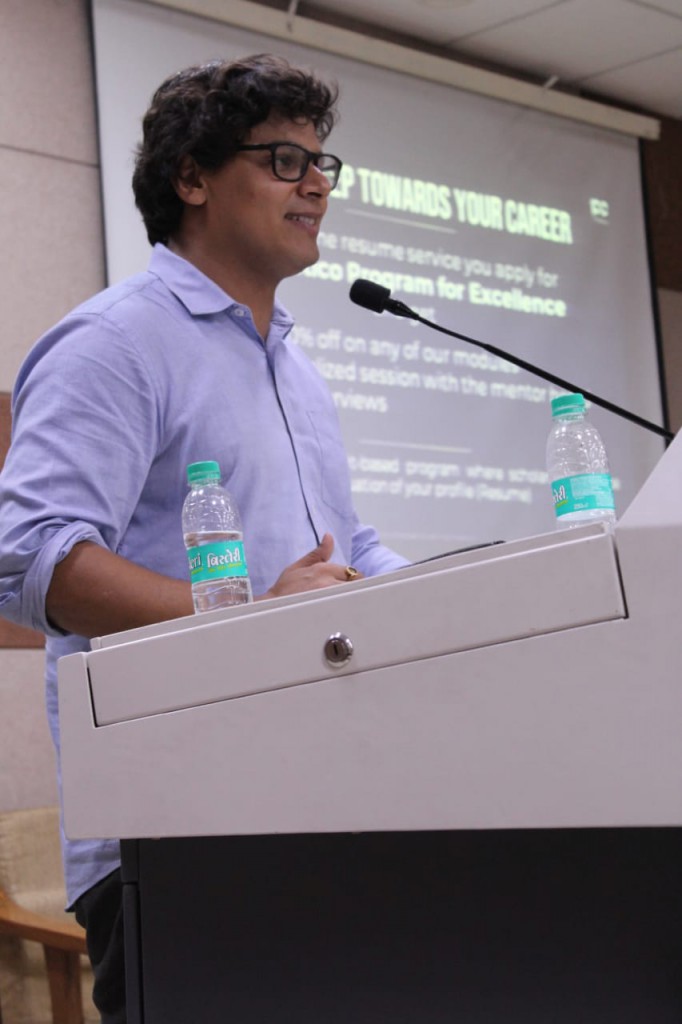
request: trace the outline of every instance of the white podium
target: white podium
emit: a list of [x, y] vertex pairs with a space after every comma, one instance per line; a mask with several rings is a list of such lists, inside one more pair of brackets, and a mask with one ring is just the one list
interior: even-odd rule
[[[421, 1024], [535, 1021], [668, 1022], [682, 1017], [682, 988], [675, 978], [682, 844], [682, 694], [676, 601], [682, 572], [682, 446], [678, 437], [612, 532], [590, 526], [456, 554], [359, 583], [99, 638], [90, 653], [63, 658], [59, 670], [65, 826], [69, 837], [123, 838], [135, 970], [131, 966], [129, 1024], [184, 1021], [198, 999], [205, 1024], [220, 1020]], [[326, 655], [353, 647], [341, 665]]]

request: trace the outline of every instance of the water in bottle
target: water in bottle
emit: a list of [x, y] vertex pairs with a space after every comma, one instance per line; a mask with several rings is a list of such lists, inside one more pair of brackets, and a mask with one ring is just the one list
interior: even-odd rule
[[608, 461], [603, 442], [597, 430], [585, 417], [585, 398], [580, 394], [566, 394], [553, 399], [551, 403], [553, 423], [547, 442], [547, 468], [553, 496], [557, 528], [573, 527], [591, 522], [615, 523], [615, 505]]
[[244, 550], [242, 527], [238, 510], [232, 497], [220, 484], [220, 466], [214, 460], [189, 464], [186, 478], [191, 489], [182, 508], [182, 528], [187, 551], [195, 612], [199, 613], [246, 603], [253, 599]]

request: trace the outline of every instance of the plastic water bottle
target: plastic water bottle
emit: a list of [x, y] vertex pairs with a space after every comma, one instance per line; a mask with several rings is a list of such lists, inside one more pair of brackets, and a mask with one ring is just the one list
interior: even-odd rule
[[557, 528], [575, 527], [590, 522], [615, 523], [615, 504], [608, 461], [603, 442], [596, 428], [585, 417], [585, 400], [582, 394], [566, 394], [553, 399], [551, 404], [553, 423], [548, 439], [546, 453], [548, 475], [552, 489]]
[[182, 513], [182, 528], [187, 551], [195, 612], [200, 613], [250, 602], [252, 593], [244, 551], [242, 527], [238, 510], [232, 496], [220, 485], [220, 466], [214, 461], [191, 463], [187, 469], [187, 480], [191, 489], [184, 502]]

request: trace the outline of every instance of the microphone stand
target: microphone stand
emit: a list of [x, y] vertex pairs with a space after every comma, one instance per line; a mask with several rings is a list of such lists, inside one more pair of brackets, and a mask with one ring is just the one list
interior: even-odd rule
[[405, 317], [419, 322], [446, 335], [459, 339], [483, 349], [495, 356], [505, 360], [569, 392], [578, 392], [593, 403], [657, 434], [669, 442], [676, 436], [672, 432], [555, 375], [543, 370], [524, 360], [494, 346], [446, 328], [421, 316], [400, 301], [388, 297], [385, 301], [385, 309], [397, 316]]

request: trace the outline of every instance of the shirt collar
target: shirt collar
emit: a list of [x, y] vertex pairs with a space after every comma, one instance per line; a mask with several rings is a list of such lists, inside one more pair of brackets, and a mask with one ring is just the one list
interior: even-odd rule
[[[240, 304], [190, 262], [170, 250], [161, 243], [156, 243], [153, 249], [148, 267], [149, 271], [159, 277], [169, 289], [187, 309], [190, 314], [198, 316], [232, 310]], [[288, 311], [279, 302], [275, 301], [272, 320], [284, 333], [288, 333], [294, 322]]]

